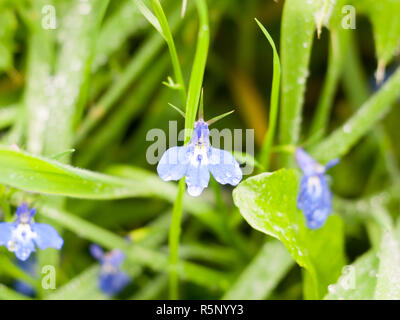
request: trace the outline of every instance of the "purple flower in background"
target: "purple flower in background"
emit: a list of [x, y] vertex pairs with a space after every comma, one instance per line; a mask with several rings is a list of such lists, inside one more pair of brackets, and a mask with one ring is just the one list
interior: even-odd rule
[[123, 252], [119, 250], [113, 250], [105, 254], [101, 247], [93, 243], [90, 247], [90, 251], [93, 257], [99, 261], [101, 266], [99, 280], [99, 288], [106, 294], [110, 296], [116, 295], [124, 289], [128, 285], [131, 280], [129, 276], [124, 272], [120, 270], [121, 265], [125, 259], [125, 256]]
[[29, 209], [27, 204], [23, 203], [17, 209], [16, 213], [17, 217], [16, 221], [9, 223], [4, 222], [0, 223], [0, 245], [3, 245], [7, 247], [9, 251], [15, 252], [16, 257], [20, 260], [24, 261], [29, 258], [30, 254], [36, 250], [35, 245], [43, 250], [50, 247], [60, 250], [63, 244], [63, 240], [52, 226], [46, 224], [36, 223], [33, 222], [33, 217], [36, 213], [36, 209]]
[[328, 169], [337, 164], [340, 160], [336, 159], [331, 161], [325, 166], [321, 165], [301, 148], [297, 148], [295, 154], [297, 162], [303, 173], [300, 184], [300, 191], [297, 198], [297, 207], [302, 210], [305, 216], [307, 225], [310, 229], [317, 229], [323, 226], [327, 218], [332, 211], [332, 196], [325, 173]]
[[223, 150], [214, 148], [210, 146], [208, 124], [201, 119], [195, 123], [194, 129], [194, 133], [191, 140], [187, 146], [173, 147], [167, 150], [163, 155], [158, 165], [157, 170], [160, 177], [163, 181], [180, 180], [183, 176], [187, 176], [185, 180], [188, 188], [188, 193], [194, 197], [199, 196], [208, 185], [211, 173], [217, 182], [224, 184], [230, 184], [234, 186], [238, 184], [242, 178], [242, 172], [237, 162], [231, 153]]

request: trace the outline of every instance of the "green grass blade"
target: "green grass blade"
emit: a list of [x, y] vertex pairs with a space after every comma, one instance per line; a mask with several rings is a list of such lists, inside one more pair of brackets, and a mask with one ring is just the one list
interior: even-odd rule
[[[88, 116], [82, 121], [75, 139], [75, 144], [79, 144], [88, 134], [110, 110], [134, 81], [138, 80], [141, 75], [155, 58], [162, 48], [163, 40], [159, 35], [155, 34], [148, 39], [141, 47], [128, 64], [120, 77], [106, 92], [89, 112]], [[170, 27], [173, 32], [179, 28], [182, 22], [179, 16], [179, 8], [177, 7], [173, 12], [170, 22]]]
[[130, 123], [141, 114], [146, 107], [160, 83], [167, 70], [167, 57], [165, 53], [144, 76], [137, 84], [134, 89], [114, 112], [107, 117], [102, 125], [90, 135], [90, 138], [82, 144], [80, 149], [81, 153], [76, 157], [75, 162], [78, 166], [87, 167], [92, 163], [92, 161], [101, 155], [104, 149], [110, 145], [119, 143], [128, 129]]
[[353, 146], [390, 110], [393, 104], [400, 95], [398, 88], [400, 87], [400, 67], [391, 77], [380, 90], [376, 93], [345, 123], [317, 145], [311, 149], [312, 154], [320, 161], [324, 163], [335, 158], [344, 156], [350, 149]]
[[0, 300], [31, 300], [31, 298], [27, 296], [21, 294], [15, 291], [0, 283]]
[[226, 292], [222, 299], [231, 300], [252, 300], [265, 299], [278, 284], [281, 279], [285, 276], [288, 271], [295, 263], [283, 245], [278, 241], [274, 240], [272, 241], [266, 242], [257, 255], [249, 264], [234, 283], [230, 289]]
[[17, 118], [19, 105], [10, 105], [12, 106], [2, 107], [0, 109], [0, 130], [6, 128], [10, 126], [14, 123]]
[[331, 34], [328, 62], [328, 68], [326, 77], [320, 98], [319, 99], [315, 115], [313, 119], [309, 133], [309, 140], [317, 142], [323, 137], [327, 129], [331, 109], [341, 73], [342, 72], [343, 56], [346, 52], [347, 47], [344, 43], [348, 41], [348, 38], [342, 39], [346, 36], [340, 31], [332, 31]]
[[123, 0], [120, 5], [104, 22], [102, 26], [96, 43], [96, 47], [92, 65], [92, 73], [96, 72], [102, 66], [107, 63], [108, 59], [120, 49], [124, 43], [128, 41], [130, 37], [134, 36], [144, 29], [149, 26], [146, 20], [132, 0]]
[[193, 129], [202, 88], [204, 74], [208, 53], [210, 36], [207, 5], [205, 0], [196, 0], [196, 3], [199, 14], [200, 22], [198, 35], [197, 46], [190, 79], [187, 97], [186, 107], [185, 136], [185, 144], [189, 143]]
[[[164, 272], [170, 271], [169, 261], [167, 256], [154, 250], [149, 249], [142, 246], [136, 245], [133, 246], [128, 244], [125, 239], [80, 218], [72, 215], [64, 211], [47, 206], [38, 204], [37, 208], [39, 214], [63, 226], [67, 229], [80, 235], [80, 236], [111, 250], [117, 248], [123, 250], [126, 254], [129, 261], [148, 267], [155, 271]], [[176, 267], [181, 278], [210, 288], [215, 288], [226, 289], [229, 284], [229, 278], [226, 274], [189, 262], [183, 261], [179, 261]]]
[[176, 48], [170, 28], [167, 19], [160, 3], [158, 0], [150, 0], [154, 11], [157, 18], [161, 27], [163, 37], [164, 37], [167, 43], [170, 54], [172, 64], [176, 80], [176, 82], [179, 86], [179, 92], [181, 96], [181, 102], [184, 103], [186, 102], [186, 87], [184, 81], [182, 72]]
[[[282, 95], [280, 121], [280, 143], [286, 145], [295, 145], [299, 142], [302, 117], [302, 110], [307, 79], [309, 74], [308, 68], [312, 49], [315, 26], [315, 20], [314, 16], [315, 12], [314, 5], [306, 4], [302, 1], [296, 0], [289, 0], [284, 2], [284, 8], [282, 20], [281, 41], [282, 83]], [[287, 165], [289, 160], [289, 156], [282, 156], [283, 166]]]
[[0, 182], [7, 185], [23, 190], [39, 193], [90, 199], [114, 199], [135, 196], [142, 196], [151, 194], [151, 185], [145, 186], [142, 181], [130, 179], [123, 179], [76, 168], [44, 157], [34, 156], [24, 152], [20, 152], [0, 147]]
[[269, 128], [263, 143], [260, 156], [260, 162], [268, 171], [269, 165], [269, 159], [271, 151], [272, 146], [274, 141], [278, 115], [279, 103], [280, 81], [281, 74], [280, 61], [278, 53], [273, 40], [263, 25], [256, 19], [255, 19], [258, 25], [266, 37], [271, 46], [273, 50], [273, 76], [270, 103]]
[[157, 19], [148, 7], [144, 4], [142, 0], [132, 0], [136, 5], [142, 14], [147, 20], [151, 25], [153, 25], [156, 30], [162, 35], [163, 35], [163, 31], [158, 20]]

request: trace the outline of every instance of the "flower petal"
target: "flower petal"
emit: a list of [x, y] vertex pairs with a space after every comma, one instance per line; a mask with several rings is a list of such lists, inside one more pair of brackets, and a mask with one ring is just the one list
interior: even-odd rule
[[187, 171], [185, 180], [188, 188], [188, 192], [192, 197], [196, 197], [200, 195], [204, 189], [208, 186], [210, 176], [207, 165], [203, 161], [199, 161], [194, 164], [190, 164]]
[[28, 205], [25, 203], [20, 204], [17, 208], [17, 209], [16, 213], [18, 217], [22, 214], [28, 212], [29, 210]]
[[333, 167], [334, 166], [335, 166], [341, 161], [338, 159], [334, 159], [330, 161], [326, 164], [325, 169], [326, 170], [327, 170]]
[[34, 239], [38, 247], [43, 250], [49, 247], [55, 248], [59, 250], [63, 245], [63, 240], [59, 235], [55, 228], [49, 225], [45, 224], [38, 223], [34, 223], [33, 225], [32, 223], [32, 230], [36, 233], [36, 237]]
[[242, 178], [242, 172], [240, 168], [238, 163], [231, 153], [224, 150], [213, 148], [211, 146], [209, 156], [209, 162], [208, 167], [215, 180], [222, 184], [226, 184], [228, 183], [234, 186], [238, 184]]
[[322, 165], [321, 165], [306, 152], [302, 148], [298, 147], [295, 152], [295, 156], [297, 163], [302, 171], [303, 171], [304, 175], [313, 175], [317, 173], [318, 173], [317, 168], [321, 168], [321, 172], [320, 173], [324, 172], [323, 167]]
[[1, 222], [0, 225], [0, 245], [8, 246], [7, 245], [8, 241], [11, 239], [12, 235], [12, 230], [14, 226], [14, 224], [12, 223]]
[[99, 282], [99, 286], [102, 291], [107, 294], [111, 296], [117, 294], [124, 289], [124, 288], [131, 280], [129, 276], [125, 273], [121, 271], [117, 271], [119, 272], [111, 273], [105, 273], [105, 272], [100, 274]]
[[114, 250], [110, 252], [108, 257], [107, 258], [107, 263], [109, 263], [113, 265], [114, 267], [118, 268], [122, 264], [125, 259], [125, 255], [122, 251], [118, 250]]
[[319, 175], [315, 176], [303, 176], [300, 185], [300, 191], [297, 200], [297, 207], [302, 210], [306, 218], [307, 226], [311, 229], [316, 229], [322, 227], [330, 213], [332, 212], [332, 195], [328, 185], [327, 178], [323, 175]]
[[36, 251], [35, 249], [34, 242], [31, 240], [27, 240], [29, 241], [21, 242], [16, 242], [15, 245], [15, 250], [12, 251], [14, 251], [16, 256], [19, 260], [24, 261], [28, 259], [31, 253]]
[[91, 244], [89, 249], [91, 254], [94, 258], [98, 260], [102, 260], [103, 256], [104, 256], [104, 252], [102, 248], [99, 245], [95, 244]]
[[330, 213], [330, 210], [326, 208], [320, 208], [322, 209], [317, 209], [313, 211], [308, 214], [305, 214], [307, 227], [311, 229], [318, 229], [322, 227], [325, 223]]
[[174, 180], [178, 180], [182, 178], [185, 174], [188, 166], [190, 155], [190, 151], [189, 147], [184, 146], [182, 147], [173, 147], [167, 150], [163, 155], [157, 167], [158, 174], [162, 180], [167, 181]]

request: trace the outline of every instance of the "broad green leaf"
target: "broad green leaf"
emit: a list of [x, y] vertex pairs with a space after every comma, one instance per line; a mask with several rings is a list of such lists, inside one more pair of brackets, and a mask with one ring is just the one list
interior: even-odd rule
[[329, 286], [329, 294], [323, 299], [332, 300], [369, 300], [373, 299], [394, 300], [400, 299], [400, 250], [398, 241], [391, 231], [387, 231], [383, 233], [381, 240], [381, 245], [378, 252], [371, 250], [356, 260], [354, 263], [343, 268], [343, 273], [336, 284]]
[[280, 280], [284, 277], [293, 264], [293, 261], [287, 251], [281, 243], [275, 240], [266, 242], [257, 255], [249, 264], [234, 283], [231, 288], [227, 291], [223, 297], [223, 299], [232, 300], [250, 300], [265, 299], [278, 284]]
[[352, 264], [344, 267], [342, 274], [337, 283], [329, 286], [329, 293], [323, 298], [326, 300], [369, 300], [374, 298], [374, 292], [377, 281], [377, 277], [379, 262], [376, 252], [370, 251], [360, 257]]
[[385, 231], [382, 236], [379, 254], [380, 264], [379, 262], [378, 277], [374, 297], [375, 299], [392, 300], [400, 300], [400, 245], [394, 234], [390, 231]]
[[306, 278], [305, 290], [308, 298], [317, 298], [322, 296], [326, 293], [328, 285], [336, 281], [345, 262], [343, 245], [344, 240], [342, 220], [339, 216], [333, 215], [329, 217], [325, 225], [317, 230], [311, 230], [306, 227], [304, 216], [296, 207], [296, 199], [298, 191], [298, 179], [296, 170], [282, 169], [273, 173], [264, 173], [246, 180], [241, 183], [234, 189], [233, 196], [235, 204], [239, 207], [241, 214], [253, 228], [278, 239], [284, 244], [295, 261], [309, 272]]

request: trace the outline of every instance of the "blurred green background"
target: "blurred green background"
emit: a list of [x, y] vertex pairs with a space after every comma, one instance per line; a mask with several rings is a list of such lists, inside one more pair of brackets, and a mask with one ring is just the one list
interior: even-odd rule
[[[47, 203], [104, 230], [155, 252], [153, 264], [164, 263], [168, 253], [168, 229], [177, 187], [157, 180], [155, 166], [146, 161], [147, 148], [155, 142], [146, 140], [147, 132], [156, 127], [168, 132], [169, 121], [178, 120], [178, 131], [184, 128], [184, 120], [167, 103], [183, 107], [178, 92], [163, 84], [173, 73], [167, 47], [162, 36], [147, 22], [133, 0], [53, 0], [0, 0], [0, 124], [2, 145], [17, 145], [20, 149], [78, 167], [135, 179], [154, 189], [147, 195], [122, 199], [105, 199], [89, 200], [49, 196], [40, 197]], [[222, 297], [236, 299], [303, 299], [303, 270], [293, 261], [280, 243], [251, 228], [243, 219], [232, 200], [232, 188], [211, 181], [208, 189], [196, 200], [186, 199], [182, 227], [180, 258], [194, 264], [184, 270], [180, 284], [180, 299], [218, 299]], [[208, 2], [211, 40], [203, 85], [205, 114], [208, 119], [234, 109], [234, 113], [213, 126], [219, 129], [254, 129], [256, 156], [268, 132], [269, 104], [272, 81], [272, 50], [254, 20], [258, 19], [270, 33], [279, 51], [282, 47], [283, 9], [285, 1], [259, 0], [217, 0]], [[356, 29], [349, 31], [346, 50], [336, 48], [337, 32], [333, 19], [342, 19], [341, 7], [335, 8], [330, 27], [324, 26], [318, 39], [316, 31], [312, 37], [300, 136], [294, 145], [314, 146], [309, 135], [314, 117], [323, 99], [327, 99], [328, 109], [326, 128], [327, 135], [344, 124], [378, 89], [375, 78], [380, 50], [386, 53], [385, 44], [393, 41], [378, 38], [390, 32], [400, 44], [399, 1], [388, 1], [388, 8], [365, 9], [373, 6], [367, 1], [339, 1], [338, 5], [353, 4], [357, 10]], [[344, 220], [345, 255], [348, 265], [372, 247], [379, 246], [380, 233], [379, 224], [368, 218], [376, 208], [366, 200], [373, 195], [384, 195], [383, 204], [395, 222], [399, 214], [399, 196], [388, 191], [399, 184], [400, 135], [397, 124], [400, 114], [397, 102], [383, 120], [355, 142], [343, 156], [341, 164], [330, 172], [335, 200], [335, 210]], [[40, 275], [32, 278], [15, 266], [13, 255], [1, 248], [0, 279], [0, 298], [24, 298], [12, 289], [13, 281], [20, 278], [38, 287], [38, 298], [59, 299], [102, 299], [107, 298], [97, 287], [98, 267], [87, 248], [94, 238], [60, 218], [55, 224], [63, 236], [65, 244], [60, 254], [48, 249], [39, 260], [41, 264], [51, 263], [57, 265], [57, 290], [40, 290]], [[189, 0], [185, 15], [181, 17], [181, 1], [163, 0], [162, 4], [171, 28], [185, 79], [188, 84], [196, 47], [198, 22], [194, 1]], [[117, 296], [123, 299], [168, 299], [168, 275], [150, 262], [154, 256], [146, 256], [135, 261], [134, 256], [123, 267], [132, 277], [132, 283]], [[12, 197], [20, 192], [4, 184], [2, 188], [2, 210], [16, 204]], [[398, 51], [394, 51], [385, 58], [386, 74], [393, 74], [399, 64]], [[287, 60], [297, 63], [296, 51], [287, 52], [281, 59], [284, 82]], [[56, 29], [44, 29], [52, 9], [42, 9], [49, 5], [56, 10]], [[269, 172], [284, 166], [277, 152], [272, 152]], [[329, 57], [332, 47], [340, 52], [337, 64]], [[327, 77], [331, 77], [331, 94], [324, 93]], [[43, 221], [51, 221], [50, 214], [44, 214]], [[256, 167], [253, 175], [265, 171]], [[279, 145], [279, 126], [275, 145]], [[72, 148], [76, 151], [59, 155]], [[205, 269], [189, 269], [194, 265]], [[37, 201], [37, 195], [27, 194]], [[150, 8], [150, 1], [142, 1]]]

